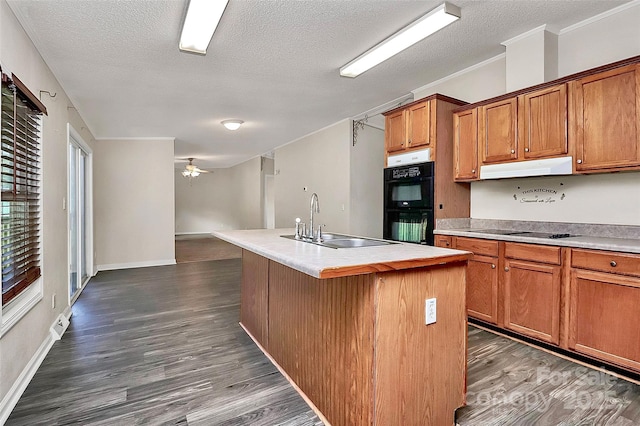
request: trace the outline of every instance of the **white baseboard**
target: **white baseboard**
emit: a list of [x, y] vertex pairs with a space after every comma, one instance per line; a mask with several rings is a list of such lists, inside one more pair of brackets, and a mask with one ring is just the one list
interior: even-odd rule
[[176, 236], [183, 235], [202, 235], [207, 234], [205, 235], [210, 235], [212, 234], [211, 231], [202, 231], [200, 232], [176, 232], [175, 234]]
[[50, 329], [51, 335], [54, 341], [60, 340], [64, 333], [67, 329], [70, 323], [70, 318], [72, 313], [70, 305], [64, 312], [60, 314], [54, 322]]
[[137, 268], [146, 267], [159, 266], [172, 265], [176, 264], [176, 259], [168, 259], [166, 260], [160, 260], [137, 262], [108, 264], [98, 265], [97, 266], [98, 271], [116, 270], [123, 269]]
[[[4, 425], [24, 392], [56, 340], [54, 336], [53, 332], [49, 332], [42, 343], [13, 384], [5, 396], [0, 403], [0, 425]], [[51, 326], [51, 330], [57, 325], [59, 321], [66, 324], [60, 336], [66, 331], [71, 315], [71, 307], [67, 307], [63, 313], [58, 316]]]

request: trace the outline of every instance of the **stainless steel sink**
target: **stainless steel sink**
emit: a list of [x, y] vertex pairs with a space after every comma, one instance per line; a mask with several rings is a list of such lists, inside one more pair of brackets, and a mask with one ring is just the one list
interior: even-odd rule
[[[323, 241], [321, 242], [302, 240], [296, 240], [297, 241], [316, 245], [335, 249], [342, 248], [352, 248], [363, 247], [380, 246], [394, 244], [398, 244], [396, 242], [349, 236], [340, 234], [326, 233], [322, 234]], [[281, 237], [295, 240], [295, 236], [293, 235], [282, 235]]]

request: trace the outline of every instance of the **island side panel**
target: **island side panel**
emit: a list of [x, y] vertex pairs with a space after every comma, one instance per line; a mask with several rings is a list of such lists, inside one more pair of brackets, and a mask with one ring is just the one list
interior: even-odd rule
[[317, 279], [277, 263], [269, 262], [269, 353], [330, 422], [333, 426], [372, 425], [373, 399], [373, 339], [375, 279], [373, 275], [359, 275], [350, 277], [327, 279]]
[[[432, 268], [423, 268], [378, 274], [376, 298], [375, 367], [375, 425], [423, 426], [428, 425], [454, 425], [454, 411], [465, 403], [467, 329], [465, 293], [465, 263], [456, 263]], [[425, 326], [425, 299], [436, 298], [436, 323]]]
[[268, 350], [268, 290], [269, 268], [269, 260], [252, 252], [247, 250], [242, 250], [242, 257], [241, 303], [240, 316], [240, 320], [242, 324], [265, 349]]

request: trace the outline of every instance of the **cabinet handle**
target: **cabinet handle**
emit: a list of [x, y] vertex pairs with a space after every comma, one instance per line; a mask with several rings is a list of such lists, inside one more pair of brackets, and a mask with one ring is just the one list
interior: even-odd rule
[[577, 164], [582, 164], [582, 160], [580, 159], [578, 159], [577, 162]]
[[471, 172], [472, 173], [476, 173], [476, 169], [472, 169]]
[[611, 267], [616, 267], [617, 265], [617, 263], [616, 262], [612, 260], [610, 263]]
[[507, 267], [505, 267], [504, 270], [505, 272], [509, 272], [509, 268]]
[[529, 148], [525, 148], [524, 150], [525, 152], [529, 152]]
[[491, 264], [491, 268], [494, 269], [496, 268], [496, 265], [495, 264]]
[[411, 145], [412, 141], [410, 138], [408, 141], [408, 145]]
[[511, 154], [514, 154], [515, 152], [516, 151], [512, 149], [511, 152]]

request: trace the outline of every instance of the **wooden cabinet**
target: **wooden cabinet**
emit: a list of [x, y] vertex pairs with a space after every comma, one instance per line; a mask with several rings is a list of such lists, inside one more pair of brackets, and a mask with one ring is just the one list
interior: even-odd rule
[[573, 101], [571, 130], [575, 145], [575, 171], [586, 172], [628, 169], [632, 167], [636, 168], [640, 166], [640, 64], [634, 64], [584, 77], [571, 83]]
[[454, 113], [453, 119], [454, 123], [454, 150], [453, 154], [454, 160], [454, 181], [469, 181], [479, 179], [478, 156], [478, 136], [477, 107], [466, 111]]
[[561, 84], [555, 86], [525, 94], [518, 97], [518, 145], [519, 149], [518, 158], [527, 160], [567, 155], [568, 151], [567, 106], [567, 84]]
[[547, 246], [515, 243], [505, 243], [504, 278], [504, 328], [553, 344], [559, 344], [561, 279], [562, 278], [560, 248]]
[[496, 325], [498, 321], [498, 243], [497, 241], [458, 237], [455, 240], [455, 249], [464, 250], [474, 253], [473, 257], [467, 262], [466, 285], [467, 314], [471, 317], [479, 319]]
[[569, 348], [581, 353], [628, 368], [640, 371], [640, 325], [637, 320], [640, 303], [640, 256], [578, 249], [572, 250], [570, 294]]
[[479, 108], [479, 123], [478, 130], [479, 134], [478, 141], [482, 164], [488, 164], [515, 160], [517, 157], [517, 98], [513, 97], [484, 105]]
[[452, 245], [452, 237], [441, 235], [435, 235], [434, 238], [434, 245], [437, 247], [450, 248], [454, 247]]
[[387, 152], [390, 153], [404, 150], [406, 146], [406, 121], [405, 112], [402, 110], [389, 115], [385, 119], [385, 147]]
[[431, 142], [430, 134], [431, 124], [431, 118], [430, 114], [431, 104], [430, 100], [421, 102], [415, 103], [407, 107], [393, 112], [386, 116], [385, 121], [385, 147], [387, 153], [397, 153], [417, 147], [428, 147]]

